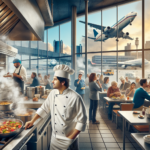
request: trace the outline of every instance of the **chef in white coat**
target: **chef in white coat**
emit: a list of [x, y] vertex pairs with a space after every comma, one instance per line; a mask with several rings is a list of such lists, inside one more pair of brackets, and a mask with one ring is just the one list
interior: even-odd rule
[[46, 117], [50, 112], [51, 114], [52, 134], [51, 142], [50, 146], [50, 150], [78, 150], [78, 137], [80, 132], [85, 130], [86, 126], [87, 118], [86, 109], [83, 101], [81, 96], [71, 89], [69, 87], [69, 76], [74, 73], [74, 70], [70, 69], [67, 65], [58, 65], [54, 67], [55, 74], [54, 75], [53, 82], [52, 80], [54, 90], [52, 90], [48, 97], [41, 107], [37, 110], [36, 114], [32, 120], [26, 123], [25, 128], [26, 129], [32, 126], [33, 126], [33, 124], [37, 119], [41, 117], [42, 118]]

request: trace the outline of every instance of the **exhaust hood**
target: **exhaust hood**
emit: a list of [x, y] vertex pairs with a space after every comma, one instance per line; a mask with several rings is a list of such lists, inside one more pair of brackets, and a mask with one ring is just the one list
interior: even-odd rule
[[27, 41], [31, 40], [33, 41], [42, 40], [43, 42], [44, 38], [44, 30], [45, 26], [53, 26], [53, 18], [51, 14], [50, 8], [48, 2], [48, 0], [0, 0], [0, 36], [5, 36], [7, 41], [8, 40], [19, 41], [23, 40], [22, 41], [26, 40]]

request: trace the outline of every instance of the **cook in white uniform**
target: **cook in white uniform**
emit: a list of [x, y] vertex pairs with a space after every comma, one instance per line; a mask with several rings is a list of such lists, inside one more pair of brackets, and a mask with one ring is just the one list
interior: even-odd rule
[[52, 90], [48, 97], [41, 107], [37, 110], [36, 114], [32, 120], [26, 123], [25, 128], [26, 129], [32, 126], [35, 121], [39, 118], [41, 117], [43, 118], [50, 113], [51, 113], [52, 134], [50, 149], [51, 150], [78, 150], [78, 137], [80, 132], [85, 130], [86, 127], [87, 117], [85, 106], [81, 96], [71, 89], [69, 87], [69, 76], [74, 73], [74, 70], [70, 69], [67, 65], [58, 65], [53, 68], [55, 72], [53, 82], [52, 80], [54, 90]]

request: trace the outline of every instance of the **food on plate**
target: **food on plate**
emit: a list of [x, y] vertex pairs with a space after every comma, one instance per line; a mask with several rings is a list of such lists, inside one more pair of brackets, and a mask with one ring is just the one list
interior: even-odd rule
[[28, 112], [24, 114], [19, 114], [16, 116], [30, 116], [34, 113], [32, 112]]
[[112, 96], [112, 99], [116, 99], [116, 100], [120, 98], [118, 97]]
[[28, 99], [27, 95], [25, 98], [24, 96], [24, 100], [28, 100]]
[[39, 98], [35, 97], [31, 100], [36, 101], [38, 101], [38, 99]]
[[1, 123], [0, 124], [0, 134], [4, 134], [13, 132], [22, 127], [22, 124], [20, 122], [14, 121], [8, 120], [10, 121], [5, 121]]
[[150, 135], [147, 135], [146, 138], [150, 138]]
[[43, 99], [47, 99], [48, 95], [43, 95], [42, 97]]
[[125, 96], [123, 95], [121, 95], [120, 98], [121, 99], [125, 98]]
[[145, 117], [143, 115], [139, 115], [140, 119], [141, 118]]
[[7, 101], [2, 101], [1, 103], [0, 101], [0, 105], [8, 105], [12, 103]]

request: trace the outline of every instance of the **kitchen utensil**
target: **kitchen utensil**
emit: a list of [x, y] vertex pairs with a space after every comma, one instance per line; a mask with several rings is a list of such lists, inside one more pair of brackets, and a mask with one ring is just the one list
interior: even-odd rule
[[45, 91], [45, 86], [36, 86], [36, 94], [40, 94], [40, 97], [44, 95]]
[[35, 94], [35, 87], [27, 87], [27, 95], [29, 98], [33, 98]]
[[12, 102], [10, 101], [0, 101], [0, 103], [3, 102], [8, 102], [10, 104], [4, 105], [0, 104], [0, 110], [3, 111], [10, 111], [11, 110], [11, 106]]

